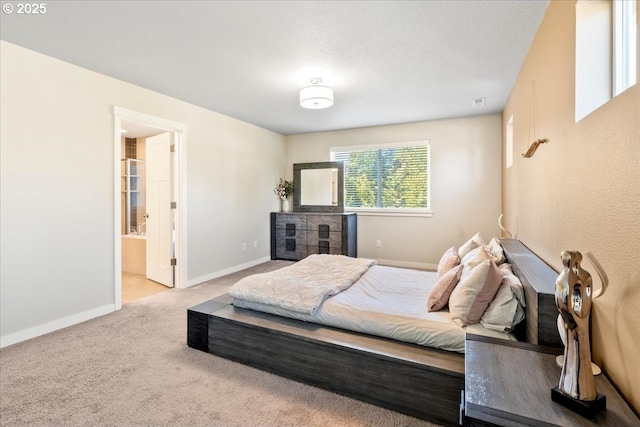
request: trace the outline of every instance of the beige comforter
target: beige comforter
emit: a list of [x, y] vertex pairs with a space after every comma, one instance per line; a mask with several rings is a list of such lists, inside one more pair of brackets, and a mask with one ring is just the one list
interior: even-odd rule
[[288, 267], [266, 273], [257, 274], [243, 278], [230, 289], [229, 294], [234, 298], [257, 303], [272, 305], [296, 312], [307, 314], [314, 314], [317, 309], [326, 298], [347, 289], [361, 277], [376, 261], [371, 259], [346, 257], [342, 255], [314, 254]]

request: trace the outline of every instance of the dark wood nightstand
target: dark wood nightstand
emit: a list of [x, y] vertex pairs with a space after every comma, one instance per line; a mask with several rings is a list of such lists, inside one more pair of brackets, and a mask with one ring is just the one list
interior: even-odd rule
[[598, 392], [606, 396], [607, 409], [590, 420], [551, 400], [551, 388], [558, 384], [561, 370], [555, 363], [555, 357], [562, 353], [562, 349], [543, 347], [526, 343], [490, 338], [467, 334], [465, 360], [464, 425], [469, 426], [609, 426], [615, 427], [626, 426], [640, 426], [640, 420], [619, 394], [604, 374], [596, 376], [596, 387]]

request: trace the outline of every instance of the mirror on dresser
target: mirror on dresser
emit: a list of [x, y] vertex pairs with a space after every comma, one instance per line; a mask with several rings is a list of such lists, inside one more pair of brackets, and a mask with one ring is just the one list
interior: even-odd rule
[[293, 165], [294, 173], [294, 203], [293, 212], [271, 212], [271, 259], [300, 260], [312, 254], [340, 254], [357, 258], [357, 213], [344, 213], [344, 182], [342, 162], [317, 162], [315, 163], [298, 163]]
[[297, 163], [293, 165], [294, 179], [293, 185], [294, 189], [293, 195], [294, 203], [293, 208], [294, 212], [323, 212], [340, 213], [344, 212], [344, 187], [343, 162], [315, 162], [313, 163]]

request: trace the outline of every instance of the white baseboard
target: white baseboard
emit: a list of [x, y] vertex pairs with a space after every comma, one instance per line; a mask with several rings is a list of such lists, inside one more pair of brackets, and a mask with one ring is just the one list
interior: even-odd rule
[[269, 256], [252, 261], [222, 270], [203, 276], [192, 279], [189, 279], [184, 287], [188, 287], [197, 285], [211, 280], [249, 268], [254, 266], [272, 260]]
[[421, 263], [404, 261], [394, 260], [378, 259], [378, 264], [388, 266], [424, 270], [437, 270], [438, 264]]
[[[18, 332], [4, 336], [0, 336], [0, 348], [1, 348], [24, 341], [98, 317], [114, 312], [116, 308], [114, 304], [107, 305], [40, 325]], [[206, 282], [210, 280], [240, 271], [268, 261], [271, 257], [264, 257], [252, 261], [222, 270], [200, 277], [188, 280], [185, 288]], [[380, 265], [427, 270], [436, 270], [438, 265], [432, 264], [380, 259], [377, 260]]]
[[1, 348], [43, 335], [54, 331], [68, 327], [115, 311], [115, 304], [110, 304], [60, 319], [40, 325], [18, 332], [4, 336], [0, 336], [0, 348]]

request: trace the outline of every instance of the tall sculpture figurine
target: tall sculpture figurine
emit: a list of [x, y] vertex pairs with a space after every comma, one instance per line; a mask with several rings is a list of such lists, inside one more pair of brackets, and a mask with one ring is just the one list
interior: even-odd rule
[[555, 300], [563, 322], [564, 334], [566, 338], [562, 370], [557, 390], [572, 400], [564, 399], [552, 392], [552, 399], [580, 412], [580, 404], [577, 410], [571, 401], [583, 402], [587, 410], [585, 414], [589, 416], [603, 409], [605, 404], [604, 397], [597, 394], [591, 363], [589, 327], [592, 298], [592, 279], [590, 273], [581, 268], [582, 254], [577, 251], [564, 251], [561, 255], [564, 268], [556, 281]]
[[564, 267], [556, 282], [556, 290], [555, 294], [556, 304], [563, 320], [566, 333], [565, 355], [559, 385], [560, 391], [576, 399], [583, 400], [594, 400], [597, 395], [591, 365], [589, 330], [589, 322], [591, 306], [592, 281], [591, 275], [580, 267], [582, 256], [578, 251], [564, 251], [561, 256]]

